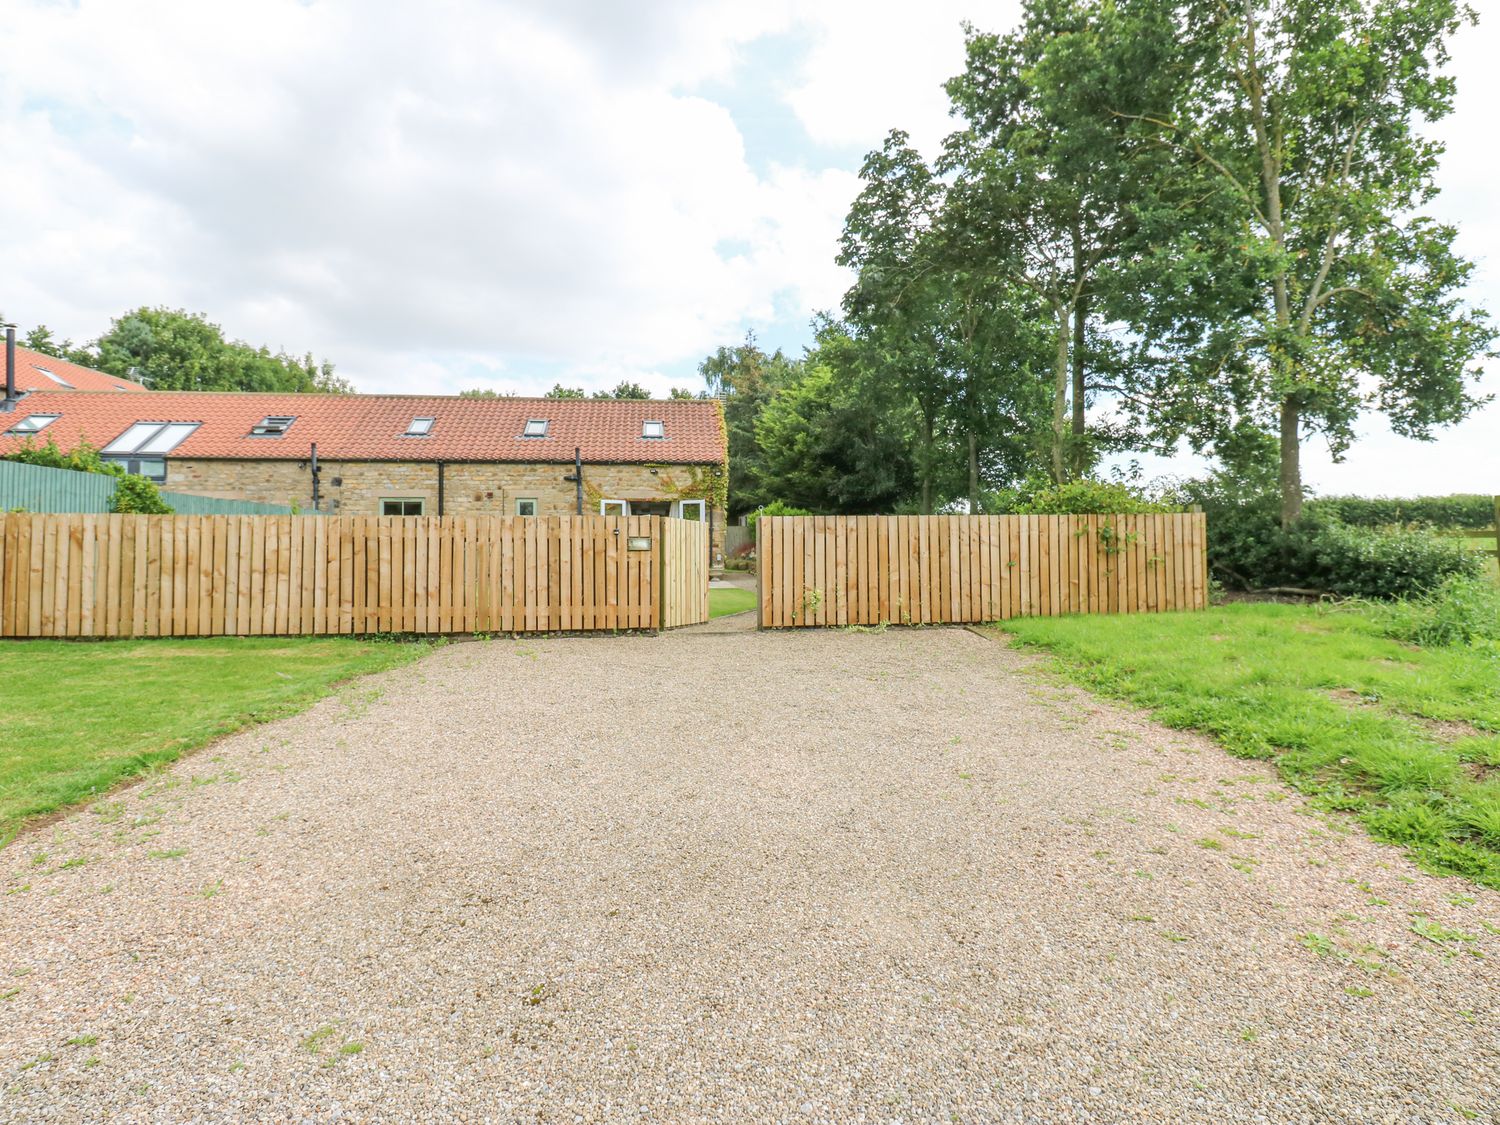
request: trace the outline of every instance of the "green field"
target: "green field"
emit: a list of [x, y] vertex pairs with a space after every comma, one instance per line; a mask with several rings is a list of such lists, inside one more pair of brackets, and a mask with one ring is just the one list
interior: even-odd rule
[[338, 681], [402, 664], [429, 650], [428, 646], [337, 638], [291, 638], [277, 637], [85, 642], [36, 640], [0, 642], [0, 729], [5, 732], [0, 754], [0, 846], [12, 838], [27, 819], [97, 796], [116, 782], [176, 758], [238, 728], [293, 713], [329, 693]]
[[719, 588], [710, 590], [709, 597], [710, 619], [754, 609], [758, 603], [755, 591], [736, 588]]
[[1236, 755], [1274, 760], [1284, 778], [1324, 807], [1352, 812], [1380, 839], [1402, 845], [1422, 865], [1500, 889], [1500, 657], [1491, 647], [1415, 648], [1380, 636], [1373, 621], [1358, 611], [1268, 604], [1238, 604], [1199, 613], [1018, 619], [1003, 626], [1019, 643], [1049, 650], [1065, 675], [1093, 690], [1146, 707], [1167, 726], [1206, 732]]
[[1500, 581], [1500, 559], [1496, 553], [1497, 547], [1495, 535], [1490, 535], [1467, 535], [1463, 537], [1465, 542], [1476, 550], [1485, 552], [1489, 557], [1489, 568], [1490, 574]]

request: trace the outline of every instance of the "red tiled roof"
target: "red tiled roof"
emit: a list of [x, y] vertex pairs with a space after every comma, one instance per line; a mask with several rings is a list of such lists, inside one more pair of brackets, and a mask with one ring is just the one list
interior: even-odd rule
[[[326, 460], [571, 462], [577, 445], [585, 461], [711, 464], [724, 461], [726, 452], [718, 402], [698, 400], [594, 400], [201, 392], [152, 392], [146, 395], [50, 391], [24, 395], [10, 416], [0, 415], [0, 431], [30, 414], [60, 414], [35, 440], [53, 439], [65, 452], [83, 439], [102, 449], [137, 421], [202, 423], [167, 456], [174, 458], [262, 459], [305, 459], [315, 441], [319, 457]], [[249, 437], [250, 429], [268, 416], [294, 416], [296, 420], [281, 437]], [[436, 419], [428, 437], [402, 437], [417, 416]], [[522, 437], [527, 419], [548, 419], [545, 438]], [[664, 439], [642, 438], [643, 421], [663, 421]], [[23, 439], [0, 432], [0, 454], [12, 451]]]
[[[35, 391], [146, 391], [146, 387], [139, 383], [92, 369], [18, 345], [16, 349], [15, 385], [18, 390]], [[4, 379], [4, 356], [0, 353], [0, 382]], [[63, 386], [43, 372], [49, 372], [70, 386]]]

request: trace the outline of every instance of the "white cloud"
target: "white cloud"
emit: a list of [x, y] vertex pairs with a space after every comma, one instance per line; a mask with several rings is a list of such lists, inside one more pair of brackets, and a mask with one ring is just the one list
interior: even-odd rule
[[[860, 154], [900, 125], [930, 154], [952, 127], [941, 83], [962, 69], [962, 19], [995, 29], [1015, 22], [1017, 0], [981, 9], [947, 0], [918, 5], [889, 0], [658, 0], [638, 6], [592, 0], [435, 0], [419, 5], [390, 0], [82, 0], [70, 5], [12, 0], [0, 6], [0, 145], [12, 158], [0, 191], [0, 259], [6, 263], [5, 314], [82, 339], [99, 334], [111, 316], [141, 302], [201, 309], [239, 337], [330, 357], [365, 390], [454, 390], [478, 384], [537, 393], [557, 380], [601, 387], [629, 377], [664, 391], [703, 354], [753, 325], [792, 324], [837, 304], [847, 279], [833, 261]], [[1461, 247], [1482, 262], [1476, 293], [1500, 309], [1500, 228], [1489, 204], [1495, 172], [1488, 118], [1500, 87], [1489, 61], [1500, 52], [1500, 24], [1463, 32], [1455, 52], [1460, 112], [1441, 128], [1450, 145], [1438, 214], [1462, 223]], [[1492, 409], [1432, 447], [1373, 433], [1342, 468], [1310, 464], [1320, 488], [1450, 488], [1472, 485], [1500, 439], [1500, 412]], [[755, 43], [787, 45], [772, 74], [748, 75]], [[761, 103], [729, 106], [700, 91], [754, 89]], [[784, 122], [787, 136], [766, 138], [764, 122]], [[758, 159], [746, 160], [744, 136], [754, 133]]]

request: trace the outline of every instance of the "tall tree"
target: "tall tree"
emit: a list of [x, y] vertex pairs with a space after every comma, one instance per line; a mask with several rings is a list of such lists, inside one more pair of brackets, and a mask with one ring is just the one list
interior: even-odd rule
[[756, 431], [756, 420], [776, 389], [792, 379], [796, 365], [779, 350], [769, 355], [757, 343], [753, 332], [748, 332], [743, 343], [730, 347], [721, 346], [700, 364], [699, 370], [709, 394], [723, 400], [729, 451], [729, 508], [732, 515], [740, 515], [780, 498], [768, 491], [764, 475], [763, 458]]
[[1133, 0], [1120, 6], [1147, 23], [1155, 20], [1176, 48], [1175, 88], [1152, 109], [1123, 115], [1155, 130], [1156, 149], [1171, 159], [1152, 163], [1141, 185], [1142, 234], [1136, 265], [1136, 326], [1157, 347], [1158, 369], [1136, 387], [1136, 398], [1165, 437], [1184, 432], [1202, 447], [1249, 420], [1279, 434], [1281, 520], [1288, 526], [1301, 517], [1303, 436], [1322, 431], [1337, 456], [1352, 442], [1354, 421], [1366, 407], [1381, 411], [1398, 433], [1426, 440], [1438, 426], [1459, 421], [1479, 403], [1472, 384], [1494, 335], [1483, 312], [1464, 303], [1460, 292], [1473, 267], [1453, 251], [1454, 230], [1420, 213], [1437, 192], [1434, 176], [1442, 148], [1423, 128], [1451, 112], [1455, 83], [1445, 72], [1449, 39], [1472, 12], [1450, 0]]
[[1087, 403], [1101, 381], [1089, 368], [1109, 352], [1096, 346], [1104, 328], [1101, 316], [1116, 279], [1116, 267], [1128, 221], [1123, 140], [1131, 125], [1108, 106], [1132, 105], [1151, 60], [1138, 48], [1126, 75], [1106, 64], [1108, 38], [1118, 32], [1112, 6], [1080, 0], [1026, 0], [1019, 29], [1003, 36], [966, 29], [966, 70], [946, 87], [964, 127], [948, 139], [941, 166], [955, 176], [948, 203], [950, 225], [964, 227], [970, 269], [986, 271], [1028, 291], [1043, 305], [1051, 325], [1051, 416], [1050, 471], [1057, 482], [1085, 473], [1094, 460], [1100, 434], [1089, 435]]
[[224, 338], [222, 330], [202, 316], [179, 310], [143, 307], [115, 319], [110, 330], [98, 340], [91, 360], [80, 360], [112, 374], [144, 382], [154, 390], [274, 391], [351, 393], [353, 385], [335, 375], [332, 363], [314, 361], [310, 355], [300, 358]]
[[937, 310], [947, 278], [930, 256], [934, 241], [932, 233], [943, 203], [944, 187], [902, 130], [891, 130], [880, 149], [867, 155], [860, 171], [865, 184], [849, 210], [841, 240], [838, 263], [856, 269], [856, 280], [844, 299], [845, 312], [875, 366], [887, 373], [917, 407], [920, 430], [918, 465], [921, 512], [931, 513], [939, 465], [937, 439], [942, 412], [951, 390], [939, 357], [941, 324]]

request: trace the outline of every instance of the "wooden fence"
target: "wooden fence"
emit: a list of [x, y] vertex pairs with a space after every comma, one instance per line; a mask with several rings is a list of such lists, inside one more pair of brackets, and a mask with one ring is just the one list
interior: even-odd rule
[[982, 622], [1020, 616], [1084, 613], [1132, 613], [1204, 608], [1208, 604], [1204, 515], [1171, 515], [764, 517], [759, 521], [758, 563], [761, 627]]
[[0, 517], [0, 637], [82, 637], [575, 631], [658, 628], [707, 620], [707, 526], [659, 517], [388, 517], [9, 515]]

